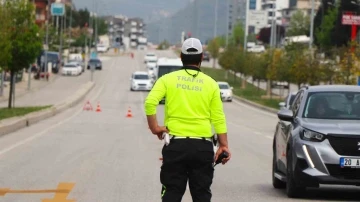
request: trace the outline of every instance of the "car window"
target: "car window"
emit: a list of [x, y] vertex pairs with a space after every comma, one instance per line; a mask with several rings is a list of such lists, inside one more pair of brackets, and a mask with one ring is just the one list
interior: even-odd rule
[[360, 92], [318, 92], [314, 93], [310, 93], [308, 97], [306, 103], [306, 108], [305, 106], [303, 117], [305, 118], [328, 119], [353, 119], [360, 120]]
[[291, 109], [293, 112], [294, 116], [297, 116], [300, 106], [303, 95], [303, 91], [299, 91], [295, 97], [294, 100], [293, 104], [291, 105]]
[[229, 89], [230, 87], [226, 84], [219, 84], [219, 88], [222, 89]]
[[135, 76], [134, 74], [134, 79], [141, 80], [148, 80], [149, 78], [149, 76], [147, 75], [140, 74], [136, 74]]

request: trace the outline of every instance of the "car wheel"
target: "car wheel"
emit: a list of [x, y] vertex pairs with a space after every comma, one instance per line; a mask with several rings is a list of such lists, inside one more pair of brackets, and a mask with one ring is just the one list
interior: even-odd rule
[[287, 159], [287, 171], [286, 176], [287, 180], [286, 185], [286, 192], [288, 197], [291, 198], [297, 198], [306, 191], [306, 188], [302, 186], [299, 186], [294, 177], [294, 175], [292, 165], [292, 153], [289, 149], [286, 155]]
[[228, 101], [228, 102], [232, 102], [232, 99], [231, 99], [229, 100]]
[[273, 154], [272, 171], [272, 181], [273, 187], [277, 189], [281, 189], [286, 188], [286, 183], [282, 181], [275, 177], [275, 173], [278, 172], [279, 172], [277, 168], [276, 157], [276, 143], [274, 142]]

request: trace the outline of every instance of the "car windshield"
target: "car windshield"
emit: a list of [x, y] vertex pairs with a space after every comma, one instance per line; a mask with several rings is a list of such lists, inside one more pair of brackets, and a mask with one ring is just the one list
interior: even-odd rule
[[360, 120], [360, 92], [317, 92], [315, 93], [309, 93], [303, 115], [304, 118], [327, 119]]
[[141, 74], [137, 74], [139, 75], [135, 75], [134, 78], [134, 79], [139, 80], [148, 80], [149, 78], [149, 76], [147, 75]]
[[97, 60], [91, 60], [88, 62], [93, 63], [99, 63], [101, 61]]
[[63, 66], [66, 68], [76, 68], [77, 66], [72, 64], [68, 64], [68, 65]]
[[225, 84], [219, 84], [219, 88], [222, 89], [229, 89], [230, 88], [229, 85]]

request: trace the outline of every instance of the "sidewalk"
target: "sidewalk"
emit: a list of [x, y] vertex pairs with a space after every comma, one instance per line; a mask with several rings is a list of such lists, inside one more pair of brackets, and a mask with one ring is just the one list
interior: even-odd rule
[[[28, 90], [28, 73], [24, 73], [22, 81], [18, 83], [16, 83], [15, 90], [15, 97], [16, 99], [21, 97], [27, 94], [27, 93], [31, 93], [44, 87], [53, 82], [58, 78], [59, 78], [59, 75], [55, 74], [51, 74], [49, 81], [43, 78], [39, 80], [35, 80], [33, 77], [34, 75], [32, 72], [31, 77], [30, 86], [30, 90]], [[0, 96], [0, 103], [9, 101], [8, 100], [9, 96], [10, 82], [5, 82], [4, 93], [3, 91], [3, 96]]]
[[[85, 70], [80, 76], [66, 76], [58, 75], [54, 77], [52, 81], [47, 82], [46, 80], [32, 80], [31, 87], [32, 91], [27, 91], [27, 81], [24, 81], [16, 85], [15, 96], [15, 107], [34, 106], [40, 106], [61, 104], [63, 102], [69, 97], [75, 93], [81, 86], [90, 80], [90, 74], [91, 74], [89, 70]], [[7, 97], [9, 87], [7, 87], [4, 96], [7, 96], [0, 101], [0, 108], [7, 107], [8, 103]], [[110, 59], [105, 57], [101, 59], [104, 62]], [[103, 74], [100, 71], [96, 74]], [[24, 77], [28, 75], [25, 73]], [[22, 95], [19, 93], [22, 92]]]

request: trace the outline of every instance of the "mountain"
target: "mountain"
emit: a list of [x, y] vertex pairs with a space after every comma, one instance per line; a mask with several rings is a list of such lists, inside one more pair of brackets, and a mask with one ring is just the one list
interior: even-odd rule
[[[181, 34], [184, 30], [185, 33], [191, 32], [192, 36], [200, 39], [204, 43], [209, 39], [213, 38], [214, 34], [215, 8], [215, 0], [196, 0], [194, 1], [187, 1], [191, 3], [189, 3], [183, 8], [171, 16], [157, 21], [153, 22], [147, 24], [147, 34], [149, 42], [157, 43], [166, 40], [173, 44], [175, 43], [179, 43], [181, 39]], [[227, 28], [228, 8], [227, 1], [218, 0], [218, 12], [217, 35], [222, 35], [226, 33]]]
[[[117, 15], [121, 14], [130, 17], [138, 17], [142, 18], [146, 20], [149, 19], [154, 19], [151, 21], [157, 20], [172, 14], [176, 13], [179, 9], [184, 7], [189, 0], [183, 1], [185, 0], [101, 0], [103, 1], [98, 1], [97, 6], [97, 11], [102, 15]], [[87, 7], [91, 11], [95, 10], [92, 5], [93, 0], [77, 0], [73, 2], [75, 2], [76, 8], [83, 8]]]

